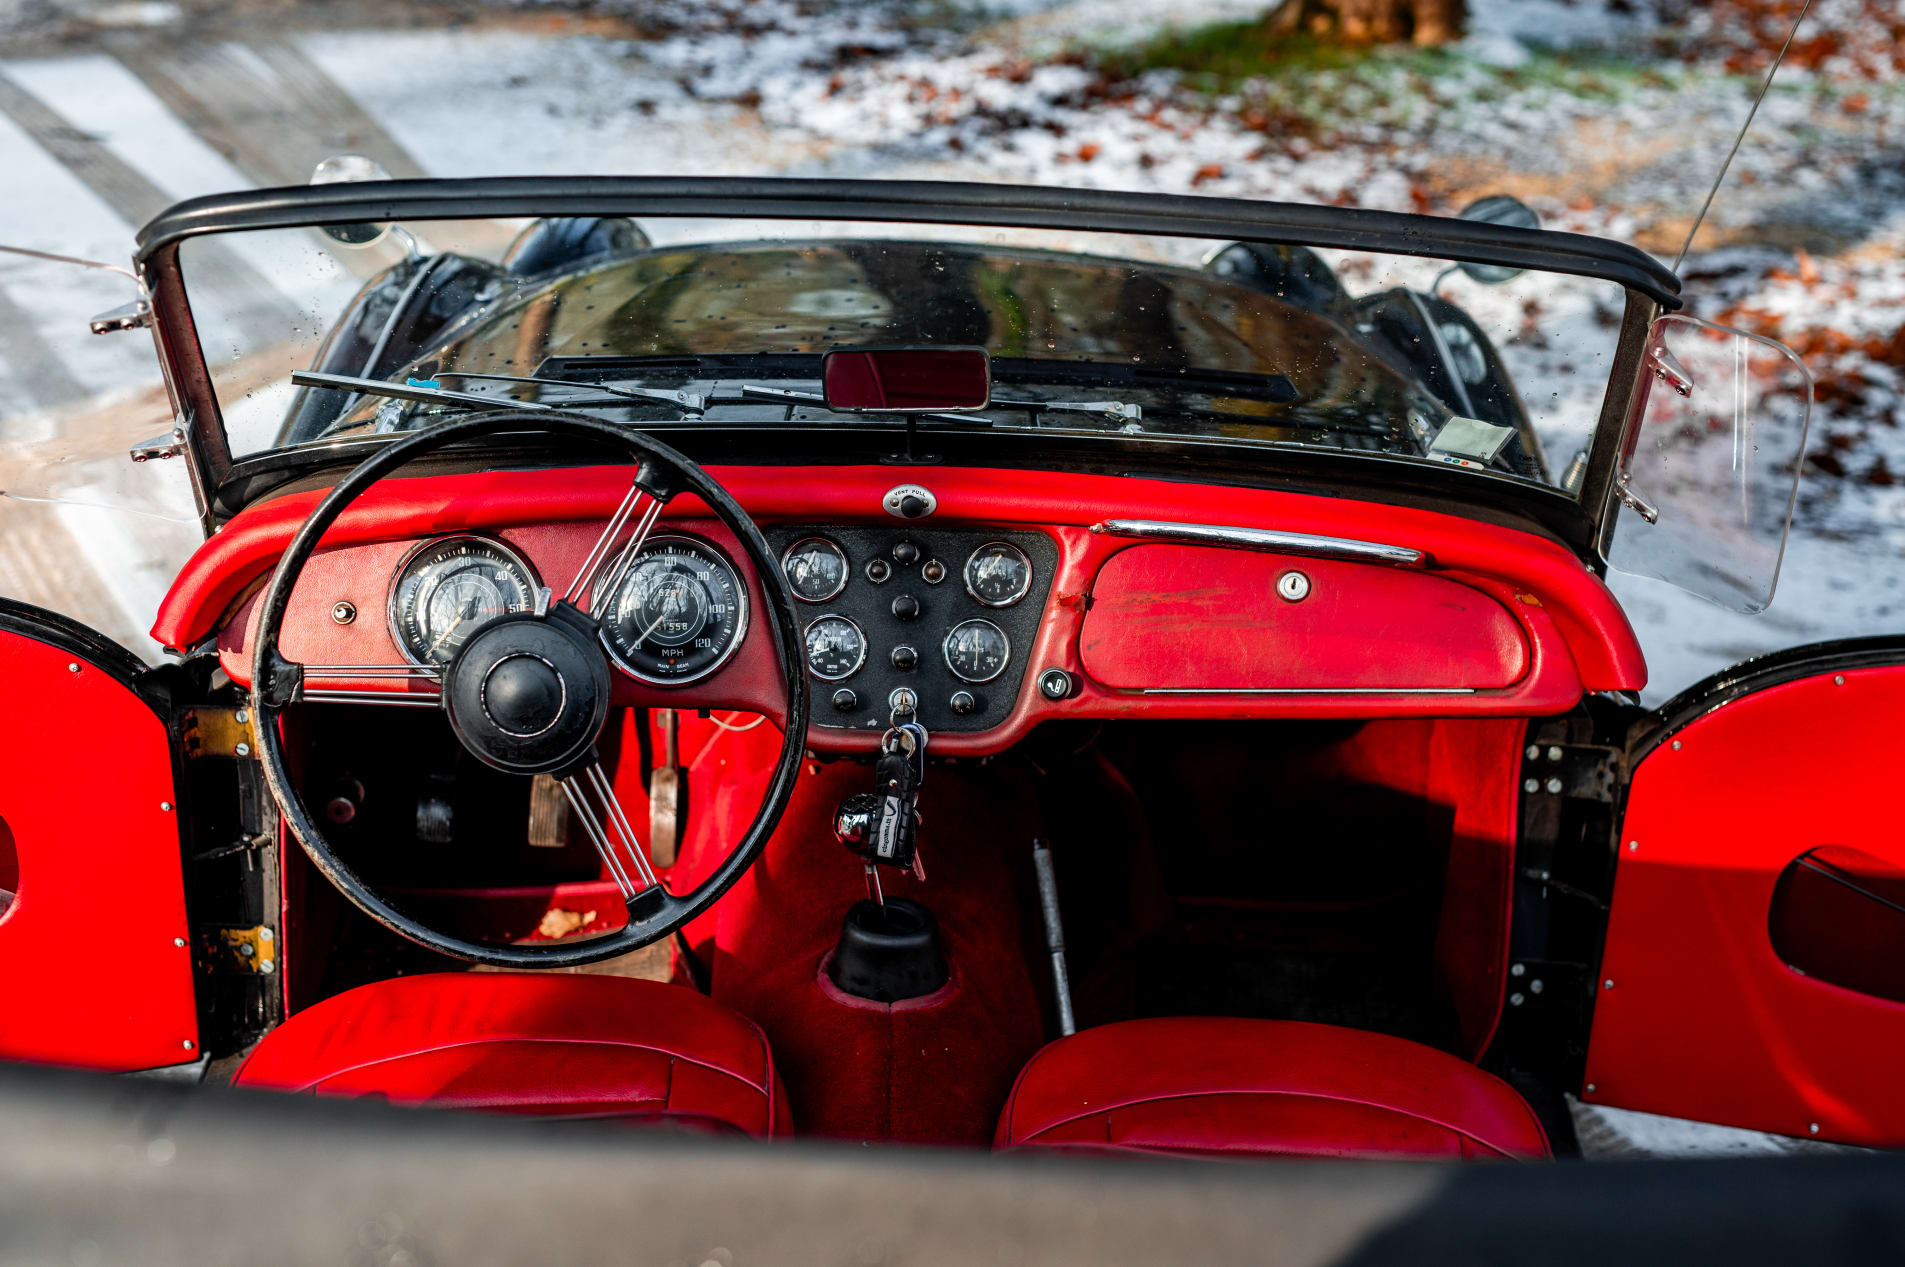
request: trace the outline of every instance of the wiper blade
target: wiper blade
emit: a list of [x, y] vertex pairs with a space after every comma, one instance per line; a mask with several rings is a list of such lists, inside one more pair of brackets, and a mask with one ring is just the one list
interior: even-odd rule
[[473, 407], [512, 408], [523, 410], [543, 410], [547, 406], [506, 397], [482, 395], [384, 380], [296, 369], [290, 376], [292, 384], [299, 387], [331, 389], [421, 403], [451, 403]]
[[[1006, 400], [992, 398], [986, 409], [1024, 409], [1036, 415], [1045, 412], [1084, 413], [1119, 422], [1140, 422], [1143, 416], [1142, 406], [1114, 401], [1087, 401], [1083, 402]], [[748, 384], [740, 388], [743, 398], [772, 399], [826, 406], [825, 397], [818, 393], [803, 392]], [[968, 424], [990, 424], [979, 412], [960, 413], [922, 411], [910, 416]]]
[[593, 391], [640, 401], [671, 404], [693, 413], [706, 412], [706, 398], [695, 393], [662, 389], [613, 387], [602, 383], [587, 383], [547, 376], [518, 376], [481, 372], [439, 371], [432, 376], [437, 379], [450, 378], [561, 386], [586, 391]]

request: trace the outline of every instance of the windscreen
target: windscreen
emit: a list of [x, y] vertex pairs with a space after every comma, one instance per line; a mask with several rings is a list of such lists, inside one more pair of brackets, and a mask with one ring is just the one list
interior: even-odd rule
[[[1264, 452], [1293, 447], [1381, 455], [1576, 490], [1599, 416], [1624, 312], [1624, 292], [1613, 282], [1530, 272], [1484, 282], [1443, 260], [1139, 235], [842, 222], [594, 217], [361, 224], [211, 234], [182, 243], [180, 263], [234, 457], [413, 430], [484, 401], [518, 400], [583, 412], [650, 431], [702, 426], [897, 427], [895, 418], [826, 407], [820, 376], [825, 353], [846, 348], [978, 347], [991, 357], [991, 404], [976, 414], [914, 418], [915, 425], [1163, 440]], [[298, 370], [394, 384], [407, 392], [293, 383]]]

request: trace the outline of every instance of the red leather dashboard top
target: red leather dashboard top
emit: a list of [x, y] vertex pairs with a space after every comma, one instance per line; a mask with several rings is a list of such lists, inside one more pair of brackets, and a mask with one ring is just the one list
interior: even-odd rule
[[[1080, 658], [1089, 677], [1107, 687], [1232, 690], [1501, 689], [1519, 681], [1530, 663], [1521, 629], [1500, 603], [1465, 585], [1412, 571], [1371, 564], [1174, 544], [1145, 544], [1117, 552], [1099, 571], [1081, 633]], [[1277, 589], [1282, 578], [1301, 579], [1301, 598], [1284, 598]]]
[[[710, 471], [760, 523], [901, 523], [880, 508], [885, 491], [913, 478], [938, 497], [934, 525], [1035, 528], [1052, 534], [1059, 558], [1019, 699], [1005, 723], [988, 733], [935, 735], [935, 752], [978, 753], [1002, 749], [1047, 717], [1537, 715], [1565, 711], [1587, 690], [1639, 689], [1647, 677], [1634, 631], [1605, 585], [1559, 543], [1536, 534], [1427, 510], [1285, 492], [1078, 473], [876, 466], [815, 468], [711, 467]], [[481, 530], [510, 540], [558, 590], [627, 489], [628, 468], [611, 466], [395, 478], [367, 492], [329, 532], [287, 615], [286, 653], [331, 663], [398, 662], [382, 617], [390, 572], [409, 544], [434, 535]], [[1149, 661], [1135, 584], [1159, 547], [1091, 533], [1090, 525], [1109, 518], [1136, 518], [1344, 537], [1416, 549], [1426, 556], [1418, 569], [1311, 559], [1301, 565], [1318, 587], [1300, 626], [1272, 601], [1260, 607], [1265, 643], [1222, 672], [1293, 671], [1296, 694], [1146, 694], [1127, 688], [1131, 663]], [[162, 602], [152, 633], [164, 645], [184, 649], [217, 632], [227, 672], [247, 682], [249, 598], [322, 494], [306, 491], [249, 507], [197, 551]], [[618, 701], [778, 711], [779, 670], [760, 621], [732, 661], [705, 682], [678, 688], [645, 688], [618, 674]], [[1198, 572], [1149, 617], [1153, 633], [1177, 621], [1181, 643], [1210, 639], [1217, 597], [1197, 594], [1217, 555], [1235, 593], [1276, 562], [1246, 552], [1199, 548]], [[684, 495], [669, 506], [664, 522], [730, 544], [698, 500]], [[348, 647], [338, 642], [326, 613], [338, 585], [348, 585], [361, 613]], [[1037, 693], [1036, 675], [1046, 668], [1064, 668], [1080, 681], [1071, 699], [1053, 702]], [[1406, 694], [1401, 684], [1445, 672], [1464, 677], [1468, 694]], [[872, 735], [815, 730], [809, 741], [819, 749], [858, 750], [874, 742]], [[1173, 686], [1200, 686], [1193, 672], [1218, 672], [1179, 657], [1167, 662]], [[1322, 693], [1331, 687], [1397, 687], [1352, 695]], [[1399, 675], [1383, 681], [1370, 662], [1382, 659]], [[1120, 605], [1131, 619], [1122, 633], [1112, 622]]]

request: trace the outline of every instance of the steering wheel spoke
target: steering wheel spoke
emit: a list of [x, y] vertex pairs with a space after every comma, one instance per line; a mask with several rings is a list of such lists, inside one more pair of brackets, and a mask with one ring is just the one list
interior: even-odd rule
[[[619, 888], [626, 903], [632, 903], [643, 893], [660, 887], [660, 881], [598, 761], [592, 759], [582, 769], [558, 780], [571, 808]], [[633, 864], [633, 874], [622, 857], [624, 853]]]
[[[441, 671], [438, 667], [407, 664], [315, 665], [294, 665], [287, 662], [287, 666], [297, 671], [301, 679], [300, 699], [314, 703], [361, 703], [414, 707], [439, 707], [441, 703]], [[412, 689], [388, 690], [366, 685], [375, 682], [403, 683]]]
[[[638, 473], [625, 496], [586, 556], [574, 579], [563, 595], [563, 600], [583, 610], [592, 611], [598, 596], [609, 593], [641, 549], [666, 503], [666, 497], [657, 495], [644, 485], [644, 473]], [[618, 539], [632, 519], [635, 526], [619, 552], [615, 548]]]

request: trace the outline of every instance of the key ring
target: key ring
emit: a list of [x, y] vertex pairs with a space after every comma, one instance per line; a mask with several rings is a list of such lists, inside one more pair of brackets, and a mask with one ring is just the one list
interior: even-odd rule
[[890, 755], [896, 751], [903, 751], [910, 760], [922, 749], [921, 737], [912, 732], [921, 729], [916, 726], [895, 726], [886, 731], [882, 738], [881, 745], [881, 753]]

